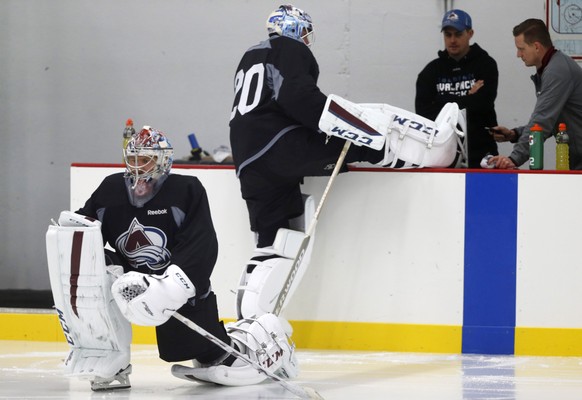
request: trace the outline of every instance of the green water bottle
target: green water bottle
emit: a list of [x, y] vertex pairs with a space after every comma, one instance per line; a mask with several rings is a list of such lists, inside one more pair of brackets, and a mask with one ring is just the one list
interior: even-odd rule
[[529, 163], [529, 170], [543, 170], [543, 160], [544, 144], [542, 128], [536, 123], [530, 128], [529, 141], [529, 152], [530, 156]]
[[569, 137], [567, 132], [565, 123], [560, 123], [558, 131], [555, 138], [556, 140], [556, 170], [569, 170]]

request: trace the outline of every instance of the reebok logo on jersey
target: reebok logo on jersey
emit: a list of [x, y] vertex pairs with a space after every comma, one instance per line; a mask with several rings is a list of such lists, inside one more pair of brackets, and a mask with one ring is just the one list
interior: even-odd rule
[[147, 211], [147, 215], [164, 215], [168, 213], [168, 210], [166, 209], [163, 209], [159, 210], [149, 210]]

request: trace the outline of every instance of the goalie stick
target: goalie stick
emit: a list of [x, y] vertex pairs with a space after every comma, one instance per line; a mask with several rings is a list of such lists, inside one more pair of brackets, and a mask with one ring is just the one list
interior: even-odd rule
[[[325, 188], [320, 201], [296, 255], [292, 266], [276, 304], [273, 313], [278, 316], [280, 313], [290, 288], [314, 231], [322, 208], [331, 187], [341, 168], [351, 144], [351, 142], [346, 140], [327, 184]], [[265, 369], [259, 364], [253, 361], [245, 355], [222, 341], [193, 322], [176, 311], [172, 316], [191, 329], [215, 344], [230, 354], [244, 361], [263, 373], [286, 389], [300, 398], [320, 400], [324, 400], [322, 396], [314, 389], [292, 384]]]
[[[292, 393], [303, 399], [324, 400], [322, 396], [316, 391], [314, 389], [292, 384], [274, 374], [262, 367], [259, 363], [255, 362], [245, 355], [233, 347], [227, 344], [189, 319], [185, 317], [176, 311], [171, 315], [176, 319], [192, 330], [224, 350], [229, 354], [234, 356], [249, 364], [253, 367], [266, 375]], [[122, 275], [119, 271], [110, 270], [110, 271], [114, 276], [118, 277]]]
[[245, 355], [233, 347], [225, 343], [189, 319], [183, 316], [180, 313], [176, 312], [172, 316], [188, 327], [227, 352], [227, 353], [236, 357], [249, 364], [256, 369], [263, 373], [286, 389], [300, 398], [304, 399], [325, 400], [318, 392], [311, 388], [295, 385], [288, 382], [262, 367], [259, 363], [255, 362]]
[[329, 191], [342, 166], [350, 146], [351, 142], [346, 140], [335, 166], [323, 193], [321, 199], [315, 212], [297, 253], [294, 259], [291, 269], [289, 273], [275, 305], [273, 312], [276, 315], [280, 315], [286, 298], [307, 248], [316, 226], [320, 213]]
[[[296, 274], [299, 266], [315, 229], [321, 210], [331, 187], [341, 168], [351, 144], [351, 141], [345, 141], [333, 171], [324, 190], [320, 201], [296, 255], [292, 266], [276, 304], [273, 313], [279, 315]], [[188, 327], [209, 340], [230, 354], [235, 356], [267, 375], [267, 376], [281, 385], [286, 389], [301, 398], [310, 399], [318, 399], [323, 400], [323, 398], [318, 392], [311, 388], [294, 385], [286, 381], [265, 369], [259, 364], [253, 361], [239, 351], [223, 342], [190, 320], [186, 318], [176, 311], [173, 316]]]

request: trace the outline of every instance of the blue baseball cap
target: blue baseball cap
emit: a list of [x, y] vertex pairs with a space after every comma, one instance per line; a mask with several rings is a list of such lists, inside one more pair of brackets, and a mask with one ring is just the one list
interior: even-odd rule
[[464, 11], [457, 9], [452, 9], [454, 10], [447, 11], [444, 16], [442, 22], [442, 26], [441, 30], [447, 27], [451, 27], [459, 31], [463, 31], [468, 29], [472, 29], [472, 21], [470, 16]]

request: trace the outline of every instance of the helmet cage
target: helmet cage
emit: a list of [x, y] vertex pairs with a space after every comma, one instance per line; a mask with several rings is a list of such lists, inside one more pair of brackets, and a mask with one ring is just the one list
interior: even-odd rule
[[170, 144], [162, 133], [153, 129], [144, 127], [142, 131], [132, 137], [123, 152], [126, 169], [125, 176], [133, 179], [135, 185], [140, 179], [147, 183], [151, 180], [155, 180], [164, 175], [169, 174], [172, 165], [174, 152]]

